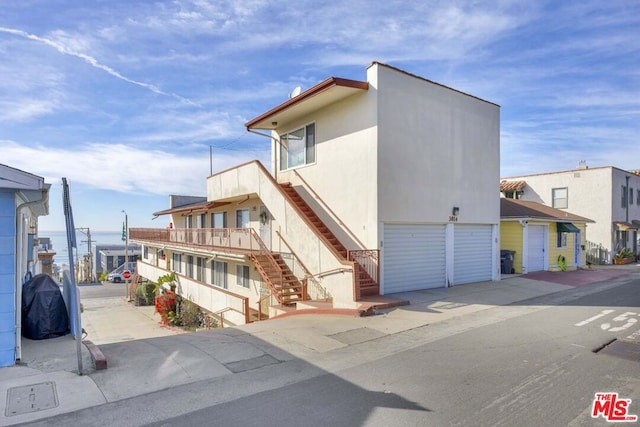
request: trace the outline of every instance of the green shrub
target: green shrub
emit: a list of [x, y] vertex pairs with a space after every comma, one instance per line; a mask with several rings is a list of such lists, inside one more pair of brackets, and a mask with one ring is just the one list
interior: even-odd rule
[[620, 259], [623, 258], [630, 258], [635, 257], [635, 255], [631, 249], [627, 248], [623, 248], [615, 254], [614, 258]]
[[155, 292], [156, 284], [152, 282], [148, 282], [140, 284], [136, 287], [135, 294], [136, 297], [135, 300], [136, 305], [153, 305], [155, 302]]

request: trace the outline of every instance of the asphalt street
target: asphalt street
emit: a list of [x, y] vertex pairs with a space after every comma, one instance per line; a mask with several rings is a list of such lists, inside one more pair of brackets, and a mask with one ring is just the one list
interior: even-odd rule
[[636, 282], [575, 300], [565, 305], [539, 306], [534, 310], [521, 305], [523, 315], [451, 336], [389, 357], [331, 374], [326, 374], [273, 390], [265, 391], [153, 424], [157, 426], [216, 425], [233, 426], [238, 425], [289, 426], [321, 423], [334, 426], [373, 426], [456, 425], [463, 426], [516, 425], [525, 426], [608, 425], [604, 419], [593, 419], [590, 412], [595, 392], [615, 391], [632, 400], [631, 413], [640, 414], [640, 360], [629, 360], [618, 356], [593, 352], [614, 339], [632, 340], [640, 329], [640, 323], [631, 321], [640, 316], [640, 294], [637, 290], [640, 283]]
[[[617, 279], [585, 287], [578, 287], [506, 305], [500, 305], [393, 333], [382, 333], [367, 326], [390, 318], [362, 320], [361, 327], [333, 336], [332, 346], [342, 340], [351, 344], [291, 355], [260, 339], [252, 328], [227, 329], [210, 334], [198, 334], [186, 340], [175, 337], [108, 344], [104, 349], [111, 354], [118, 351], [120, 364], [127, 364], [132, 345], [148, 345], [157, 350], [147, 366], [138, 366], [135, 383], [113, 374], [123, 366], [113, 366], [110, 374], [93, 374], [96, 384], [120, 378], [119, 388], [101, 387], [119, 393], [107, 399], [108, 403], [44, 419], [27, 425], [127, 426], [151, 425], [156, 426], [231, 425], [292, 426], [323, 424], [341, 426], [452, 425], [585, 426], [609, 424], [603, 419], [590, 418], [595, 392], [614, 392], [632, 401], [628, 413], [640, 415], [640, 356], [615, 348], [620, 344], [639, 349], [640, 327], [640, 281]], [[150, 377], [147, 382], [143, 373], [179, 373], [173, 369], [197, 373], [197, 380], [181, 384], [171, 381], [159, 388], [162, 378]], [[204, 345], [214, 357], [207, 368], [201, 359], [183, 356], [187, 350]], [[89, 287], [81, 291], [105, 294], [95, 304], [111, 301], [110, 292], [118, 292], [122, 285], [111, 285], [110, 290]], [[236, 351], [245, 352], [262, 348], [262, 357], [234, 356]], [[291, 327], [305, 320], [305, 316], [293, 324], [273, 322], [271, 326]], [[311, 323], [308, 328], [329, 328], [338, 318], [322, 325]], [[459, 306], [464, 299], [454, 299], [449, 305]], [[320, 343], [328, 344], [327, 338], [317, 334]]]

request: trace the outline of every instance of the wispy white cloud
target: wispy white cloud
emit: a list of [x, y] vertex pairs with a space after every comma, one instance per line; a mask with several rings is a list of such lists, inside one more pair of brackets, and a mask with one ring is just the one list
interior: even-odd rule
[[76, 39], [61, 31], [57, 31], [53, 34], [57, 40], [38, 36], [18, 29], [0, 27], [0, 32], [10, 34], [38, 42], [42, 43], [55, 49], [62, 54], [72, 56], [81, 59], [89, 64], [93, 67], [99, 69], [116, 78], [126, 82], [149, 90], [154, 93], [165, 96], [171, 97], [183, 102], [194, 104], [193, 101], [173, 93], [167, 93], [155, 85], [129, 78], [112, 68], [106, 65], [101, 63], [95, 58], [78, 50], [84, 47], [82, 43]]
[[[39, 145], [27, 146], [8, 140], [0, 140], [3, 162], [46, 178], [47, 182], [59, 182], [60, 177], [67, 177], [70, 181], [97, 189], [110, 190], [126, 193], [133, 193], [137, 192], [162, 195], [173, 194], [201, 194], [210, 171], [209, 152], [204, 146], [200, 152], [186, 154], [160, 150], [141, 150], [134, 147], [121, 144], [97, 143], [88, 143], [81, 146], [53, 149]], [[213, 160], [213, 170], [218, 171], [255, 158], [244, 151], [216, 151]], [[261, 160], [266, 160], [266, 152], [261, 156]]]
[[51, 113], [57, 109], [57, 102], [44, 99], [32, 99], [6, 100], [0, 100], [0, 110], [4, 112], [0, 116], [0, 123], [5, 122], [23, 122], [30, 121], [34, 119]]

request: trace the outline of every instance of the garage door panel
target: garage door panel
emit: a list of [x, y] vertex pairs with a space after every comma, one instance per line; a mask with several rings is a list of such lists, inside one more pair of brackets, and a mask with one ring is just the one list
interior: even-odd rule
[[492, 280], [493, 262], [492, 225], [454, 225], [454, 285]]
[[384, 230], [384, 245], [383, 249], [384, 263], [384, 293], [389, 293], [441, 287], [445, 284], [445, 226], [441, 225], [386, 224]]

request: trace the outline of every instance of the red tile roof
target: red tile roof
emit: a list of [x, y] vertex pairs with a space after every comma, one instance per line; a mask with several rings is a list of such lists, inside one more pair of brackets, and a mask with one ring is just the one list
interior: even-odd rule
[[500, 184], [500, 192], [519, 191], [523, 190], [526, 186], [526, 182], [524, 181], [509, 181], [503, 180]]

